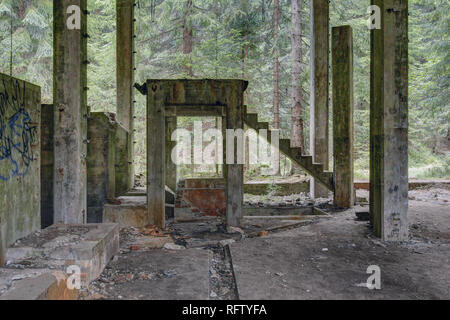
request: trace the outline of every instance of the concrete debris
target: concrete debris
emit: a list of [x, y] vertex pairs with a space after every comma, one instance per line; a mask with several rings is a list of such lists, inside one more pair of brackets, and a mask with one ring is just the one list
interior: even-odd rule
[[165, 243], [163, 248], [169, 250], [184, 250], [187, 249], [183, 246], [177, 245], [173, 243]]
[[224, 247], [231, 244], [235, 242], [235, 240], [233, 239], [225, 239], [227, 240], [223, 240], [219, 241], [219, 244], [223, 247]]
[[268, 231], [264, 230], [262, 232], [261, 230], [258, 234], [259, 237], [267, 237], [268, 235]]

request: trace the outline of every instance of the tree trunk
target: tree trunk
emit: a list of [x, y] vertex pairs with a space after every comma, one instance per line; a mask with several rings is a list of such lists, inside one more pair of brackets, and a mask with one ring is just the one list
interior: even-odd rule
[[291, 109], [292, 113], [291, 124], [292, 129], [291, 132], [291, 147], [301, 148], [303, 154], [304, 152], [304, 127], [302, 101], [302, 87], [301, 82], [302, 64], [301, 66], [302, 52], [301, 15], [301, 10], [302, 0], [291, 0], [291, 43], [292, 47], [291, 56]]
[[[242, 0], [242, 4], [244, 13], [245, 15], [244, 20], [245, 18], [244, 31], [244, 37], [243, 42], [244, 42], [242, 55], [243, 63], [243, 79], [248, 80], [249, 80], [248, 66], [249, 48], [249, 42], [248, 44], [249, 39], [248, 12], [248, 0]], [[244, 93], [244, 104], [247, 105], [249, 104], [249, 88], [247, 88], [247, 89]]]
[[185, 72], [188, 76], [193, 77], [192, 62], [191, 56], [193, 48], [193, 34], [191, 18], [190, 18], [192, 7], [192, 0], [187, 0], [185, 5], [185, 9], [183, 21], [183, 51], [184, 55], [189, 55], [189, 61], [184, 68]]
[[[243, 11], [245, 15], [244, 34], [243, 42], [244, 44], [242, 50], [243, 74], [243, 79], [249, 81], [248, 64], [249, 47], [248, 43], [249, 37], [248, 27], [249, 29], [248, 22], [248, 0], [242, 0], [242, 5]], [[249, 140], [246, 136], [244, 147], [245, 155], [244, 172], [248, 171], [250, 166], [249, 161]], [[249, 89], [248, 87], [244, 94], [244, 105], [249, 105]]]
[[273, 102], [274, 124], [274, 129], [279, 129], [279, 70], [279, 58], [278, 43], [277, 45], [278, 39], [279, 17], [279, 0], [274, 0], [274, 51], [273, 56], [274, 54], [273, 78], [274, 83], [273, 94]]
[[[280, 129], [279, 108], [279, 60], [278, 39], [279, 17], [279, 0], [274, 0], [274, 51], [273, 56], [274, 56], [273, 79], [274, 83], [273, 94], [273, 102], [274, 124], [274, 129]], [[280, 175], [280, 160], [279, 153], [272, 147], [271, 151], [276, 153], [273, 159], [276, 165], [277, 169], [274, 173], [276, 175]]]

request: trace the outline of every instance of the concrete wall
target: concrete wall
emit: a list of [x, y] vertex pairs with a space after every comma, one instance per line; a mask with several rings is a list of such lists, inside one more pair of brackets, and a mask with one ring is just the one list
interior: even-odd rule
[[45, 228], [53, 224], [54, 212], [53, 185], [54, 181], [53, 177], [54, 173], [54, 110], [53, 105], [42, 105], [41, 110], [41, 227]]
[[207, 179], [201, 178], [203, 179], [187, 179], [179, 184], [177, 192], [177, 200], [174, 206], [178, 209], [184, 209], [189, 208], [195, 215], [202, 216], [225, 216], [226, 210], [225, 179], [216, 178]]
[[40, 214], [40, 124], [41, 92], [40, 87], [5, 75], [0, 73], [0, 264], [3, 263], [5, 250], [11, 243], [40, 228], [41, 223]]
[[118, 124], [115, 139], [115, 186], [116, 190], [115, 193], [116, 197], [121, 196], [128, 192], [130, 189], [129, 185], [130, 177], [129, 179], [130, 169], [128, 168], [132, 165], [129, 162], [129, 146], [128, 142], [129, 138], [129, 133], [122, 125]]
[[87, 165], [87, 223], [102, 223], [103, 209], [104, 204], [115, 197], [115, 139], [117, 124], [114, 119], [114, 115], [106, 113], [99, 112], [95, 113], [91, 113], [88, 123], [88, 138], [89, 142], [88, 146]]

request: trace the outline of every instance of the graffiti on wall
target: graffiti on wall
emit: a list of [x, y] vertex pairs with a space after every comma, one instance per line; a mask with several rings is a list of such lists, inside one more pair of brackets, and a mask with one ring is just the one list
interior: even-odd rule
[[11, 78], [11, 80], [2, 79], [0, 82], [0, 181], [8, 181], [15, 177], [22, 177], [26, 175], [31, 164], [34, 159], [33, 155], [32, 146], [36, 141], [37, 127], [33, 122], [29, 114], [25, 109], [26, 86], [25, 82], [21, 84], [18, 80]]

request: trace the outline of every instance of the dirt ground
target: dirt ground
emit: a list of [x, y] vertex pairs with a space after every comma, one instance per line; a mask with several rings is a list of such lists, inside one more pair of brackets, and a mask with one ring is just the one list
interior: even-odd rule
[[[233, 265], [240, 299], [272, 300], [287, 299], [450, 299], [450, 211], [448, 206], [432, 203], [411, 201], [410, 210], [411, 240], [398, 244], [383, 242], [373, 237], [367, 222], [358, 221], [352, 211], [335, 214], [332, 219], [322, 221], [299, 228], [270, 235], [265, 238], [249, 239], [245, 242], [232, 244], [231, 249]], [[365, 285], [369, 276], [366, 272], [370, 265], [378, 265], [381, 270], [381, 290], [369, 290]]]
[[[374, 237], [367, 222], [356, 219], [355, 210], [340, 212], [329, 211], [327, 216], [314, 218], [304, 223], [291, 225], [285, 220], [280, 220], [281, 228], [274, 228], [275, 220], [265, 223], [248, 223], [244, 228], [228, 235], [220, 221], [210, 220], [199, 223], [173, 225], [169, 233], [177, 247], [173, 249], [129, 250], [126, 230], [122, 232], [121, 253], [110, 263], [100, 279], [92, 283], [89, 291], [83, 293], [82, 299], [208, 299], [212, 300], [283, 299], [450, 299], [450, 205], [450, 191], [448, 187], [442, 186], [411, 191], [409, 216], [410, 240], [400, 243], [386, 243]], [[369, 290], [365, 284], [369, 275], [366, 271], [371, 264], [381, 268], [381, 290]], [[368, 192], [358, 190], [357, 195], [361, 198], [368, 198]], [[367, 206], [358, 206], [357, 211], [367, 210]]]

